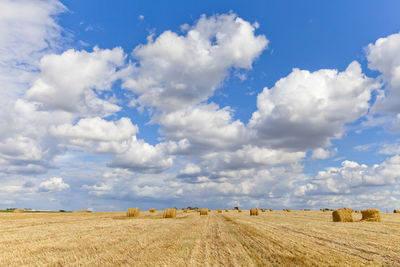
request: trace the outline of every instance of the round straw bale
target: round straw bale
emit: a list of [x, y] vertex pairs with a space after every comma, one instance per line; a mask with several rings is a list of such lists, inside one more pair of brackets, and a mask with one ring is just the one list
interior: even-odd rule
[[238, 212], [241, 213], [243, 211], [240, 209], [238, 209]]
[[394, 213], [400, 213], [400, 210], [396, 210], [395, 208]]
[[139, 208], [128, 208], [127, 213], [127, 217], [139, 217]]
[[352, 212], [349, 210], [351, 209], [343, 208], [341, 209], [339, 209], [332, 212], [333, 221], [336, 222], [354, 222], [352, 215]]
[[259, 212], [257, 208], [254, 208], [250, 209], [250, 216], [258, 216]]
[[225, 209], [225, 212], [229, 212], [229, 210], [227, 209]]
[[176, 218], [176, 210], [174, 209], [165, 209], [163, 213], [163, 218]]
[[200, 215], [208, 215], [208, 210], [206, 209], [201, 209], [200, 211]]
[[271, 212], [274, 210], [270, 209], [268, 210]]
[[83, 209], [82, 211], [81, 209], [81, 213], [87, 213], [87, 210]]
[[266, 212], [266, 209], [261, 209], [262, 212]]
[[16, 209], [12, 212], [15, 213], [23, 213], [26, 212], [22, 209]]
[[218, 213], [222, 213], [222, 209], [218, 209]]
[[184, 209], [183, 212], [186, 213], [189, 211], [186, 209]]
[[213, 210], [209, 209], [208, 208], [208, 212], [211, 212]]
[[80, 212], [77, 210], [75, 210], [71, 213], [74, 213], [75, 214]]
[[156, 211], [156, 209], [154, 208], [150, 208], [149, 212], [151, 213], [155, 213]]
[[366, 209], [368, 210], [363, 210], [361, 211], [362, 217], [361, 221], [374, 221], [379, 222], [381, 221], [380, 212], [378, 209]]

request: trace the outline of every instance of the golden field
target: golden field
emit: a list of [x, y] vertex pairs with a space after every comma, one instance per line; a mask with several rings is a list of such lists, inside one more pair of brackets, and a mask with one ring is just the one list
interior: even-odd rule
[[314, 211], [268, 212], [259, 212], [259, 216], [249, 216], [249, 210], [218, 213], [214, 210], [203, 217], [193, 210], [186, 213], [178, 211], [176, 219], [162, 219], [162, 211], [153, 212], [141, 211], [139, 217], [126, 217], [126, 212], [100, 212], [83, 214], [61, 213], [0, 213], [0, 266], [41, 266], [45, 265], [56, 266], [64, 265], [73, 266], [91, 265], [104, 266], [126, 265], [139, 266], [275, 266], [279, 265], [306, 266], [357, 266], [361, 265], [386, 266], [400, 266], [400, 214], [381, 213], [382, 222], [358, 222], [361, 218], [360, 214], [353, 213], [355, 223], [342, 223], [332, 222], [331, 212]]

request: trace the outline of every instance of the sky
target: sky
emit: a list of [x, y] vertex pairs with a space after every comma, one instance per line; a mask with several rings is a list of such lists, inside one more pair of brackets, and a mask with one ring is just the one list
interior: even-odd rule
[[135, 207], [143, 209], [194, 206], [212, 208], [271, 208], [312, 209], [349, 207], [357, 209], [376, 208], [387, 211], [400, 207], [400, 24], [399, 1], [311, 1], [170, 1], [122, 1], [94, 0], [82, 1], [0, 0], [0, 208], [28, 208], [48, 210], [72, 210], [115, 211]]

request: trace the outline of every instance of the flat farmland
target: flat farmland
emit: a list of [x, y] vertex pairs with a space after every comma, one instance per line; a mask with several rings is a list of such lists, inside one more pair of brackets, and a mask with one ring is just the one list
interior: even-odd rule
[[260, 216], [249, 216], [249, 211], [245, 210], [241, 213], [231, 211], [220, 213], [213, 211], [205, 217], [194, 211], [184, 213], [178, 210], [177, 219], [162, 219], [162, 210], [154, 213], [142, 210], [138, 218], [127, 218], [124, 212], [100, 212], [84, 214], [60, 213], [0, 213], [0, 266], [19, 266], [23, 265], [36, 266], [78, 266], [87, 265], [110, 266], [128, 265], [141, 266], [294, 266], [355, 266], [360, 265], [385, 266], [400, 266], [400, 214], [381, 213], [382, 222], [359, 222], [361, 215], [353, 213], [356, 223], [338, 223], [332, 222], [331, 212], [313, 211], [286, 211], [260, 212]]

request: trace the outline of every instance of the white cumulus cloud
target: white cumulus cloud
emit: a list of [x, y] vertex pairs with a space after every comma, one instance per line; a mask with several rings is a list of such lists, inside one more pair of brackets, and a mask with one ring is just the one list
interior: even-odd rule
[[[100, 92], [111, 91], [111, 87], [114, 81], [121, 78], [128, 69], [124, 68], [125, 55], [121, 48], [107, 49], [100, 49], [95, 47], [92, 52], [68, 50], [59, 55], [55, 54], [47, 55], [42, 58], [40, 64], [40, 75], [31, 88], [26, 92], [26, 98], [39, 103], [46, 109], [63, 110], [84, 115], [94, 115], [107, 116], [120, 110], [121, 108], [110, 100], [99, 97]], [[122, 68], [122, 70], [117, 70], [117, 68]]]
[[123, 85], [139, 95], [137, 101], [140, 105], [157, 107], [165, 111], [169, 111], [179, 109], [186, 105], [192, 105], [205, 100], [212, 95], [228, 74], [229, 68], [244, 69], [250, 69], [253, 62], [267, 46], [268, 42], [264, 35], [254, 35], [255, 26], [233, 14], [224, 14], [210, 17], [202, 16], [194, 26], [190, 27], [185, 35], [179, 35], [171, 31], [165, 31], [154, 40], [150, 37], [147, 44], [136, 47], [133, 52], [133, 56], [139, 60], [138, 76], [127, 80]]
[[67, 190], [71, 187], [70, 186], [64, 182], [62, 178], [58, 177], [54, 177], [40, 183], [39, 187], [39, 191], [42, 192], [59, 192]]
[[257, 110], [253, 115], [249, 124], [249, 128], [258, 142], [276, 148], [284, 148], [296, 150], [303, 150], [312, 149], [329, 145], [331, 139], [341, 137], [345, 129], [345, 124], [352, 122], [364, 115], [368, 110], [371, 91], [378, 86], [372, 79], [368, 78], [362, 73], [360, 64], [354, 61], [342, 72], [330, 69], [323, 69], [313, 72], [305, 70], [294, 69], [287, 77], [281, 79], [271, 88], [264, 88], [263, 92], [258, 95], [257, 102]]

